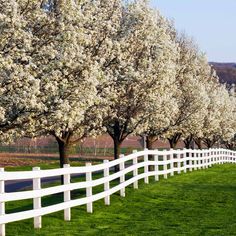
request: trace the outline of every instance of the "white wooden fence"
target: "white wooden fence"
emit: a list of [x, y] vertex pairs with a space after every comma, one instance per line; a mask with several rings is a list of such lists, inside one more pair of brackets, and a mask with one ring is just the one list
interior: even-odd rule
[[[64, 219], [68, 222], [71, 218], [71, 208], [77, 206], [87, 204], [87, 212], [93, 213], [93, 202], [103, 198], [105, 205], [110, 205], [110, 195], [118, 191], [122, 197], [125, 197], [125, 188], [132, 183], [134, 188], [138, 188], [138, 180], [144, 179], [144, 183], [149, 183], [149, 177], [154, 176], [156, 181], [159, 181], [159, 176], [163, 175], [165, 179], [177, 173], [185, 172], [210, 167], [214, 164], [232, 163], [236, 163], [236, 152], [224, 149], [192, 150], [191, 149], [162, 151], [146, 149], [140, 152], [134, 151], [129, 156], [120, 155], [120, 159], [111, 161], [105, 160], [103, 164], [92, 165], [89, 163], [82, 167], [71, 167], [67, 165], [60, 169], [42, 170], [38, 167], [34, 167], [32, 171], [24, 171], [8, 172], [0, 167], [0, 235], [5, 236], [5, 224], [12, 222], [30, 218], [34, 218], [34, 228], [42, 228], [42, 223], [41, 216], [58, 211], [64, 210]], [[5, 214], [5, 203], [11, 201], [23, 200], [25, 199], [33, 199], [33, 209], [15, 213]], [[14, 180], [28, 180], [33, 179], [33, 190], [16, 192], [5, 192], [5, 181]], [[64, 202], [53, 205], [42, 207], [41, 202], [42, 197], [58, 193], [64, 192]], [[64, 175], [64, 185], [54, 186], [53, 187], [41, 188], [41, 179], [47, 177], [60, 176]], [[71, 200], [71, 191], [78, 189], [86, 189], [86, 197]], [[87, 180], [74, 183], [70, 182], [72, 174], [85, 174]], [[93, 194], [92, 187], [104, 184], [104, 191], [99, 193]], [[103, 177], [93, 180], [93, 173], [99, 171], [103, 173]], [[110, 181], [120, 178], [120, 183], [110, 189]], [[110, 168], [119, 165], [119, 172], [110, 174]], [[133, 176], [127, 180], [124, 176], [131, 172]], [[150, 171], [149, 166], [154, 166]]]

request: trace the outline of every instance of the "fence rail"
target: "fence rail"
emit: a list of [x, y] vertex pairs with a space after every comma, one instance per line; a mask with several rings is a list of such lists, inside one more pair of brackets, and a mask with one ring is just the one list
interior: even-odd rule
[[[87, 212], [93, 213], [93, 202], [103, 198], [105, 205], [110, 205], [110, 196], [116, 192], [120, 191], [120, 196], [125, 197], [125, 188], [132, 184], [135, 189], [137, 189], [139, 180], [144, 179], [144, 183], [149, 183], [149, 177], [154, 175], [155, 181], [159, 181], [159, 176], [163, 176], [165, 179], [175, 174], [210, 167], [215, 164], [232, 163], [236, 163], [236, 152], [231, 150], [221, 149], [197, 150], [186, 149], [180, 150], [167, 150], [161, 151], [144, 149], [146, 150], [138, 152], [134, 150], [132, 154], [125, 156], [120, 154], [120, 158], [112, 161], [104, 160], [103, 164], [91, 165], [91, 163], [86, 163], [86, 166], [80, 167], [71, 167], [67, 165], [60, 169], [46, 170], [42, 170], [38, 167], [34, 167], [32, 171], [20, 171], [8, 172], [0, 167], [0, 235], [5, 236], [5, 224], [16, 221], [32, 218], [34, 218], [34, 228], [42, 228], [42, 216], [48, 214], [59, 211], [64, 210], [64, 219], [68, 222], [71, 218], [70, 208], [81, 205], [87, 205]], [[5, 214], [5, 203], [11, 201], [25, 200], [26, 199], [33, 199], [33, 209], [21, 212]], [[33, 182], [33, 190], [15, 192], [5, 192], [5, 182], [11, 180], [25, 180], [30, 178]], [[50, 195], [63, 192], [64, 196], [64, 202], [44, 207], [42, 207], [41, 198]], [[41, 188], [41, 179], [54, 176], [63, 176], [64, 180], [64, 184], [62, 185], [44, 188]], [[86, 189], [86, 197], [71, 200], [71, 190]], [[71, 183], [72, 174], [85, 174], [85, 181]], [[99, 193], [93, 194], [93, 187], [104, 184], [104, 191]], [[103, 177], [93, 180], [93, 172], [104, 174]], [[117, 179], [121, 181], [115, 186], [110, 189], [110, 182]], [[115, 166], [119, 166], [119, 172], [110, 172]], [[132, 173], [132, 177], [128, 179], [125, 178], [127, 173]]]

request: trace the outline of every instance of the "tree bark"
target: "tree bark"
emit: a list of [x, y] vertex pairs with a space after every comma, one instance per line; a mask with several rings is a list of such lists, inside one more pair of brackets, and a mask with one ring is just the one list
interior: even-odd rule
[[193, 136], [192, 135], [188, 136], [184, 141], [185, 147], [187, 149], [194, 148], [192, 146], [193, 140]]
[[[153, 148], [153, 144], [155, 141], [155, 137], [150, 135], [148, 136], [146, 136], [146, 148], [150, 150], [154, 149]], [[149, 155], [148, 158], [150, 161], [154, 161], [154, 157], [153, 155]], [[152, 165], [153, 166], [149, 166], [149, 171], [154, 171], [154, 166]]]
[[117, 138], [116, 137], [113, 139], [114, 147], [114, 159], [118, 159], [121, 153], [121, 146], [122, 142]]
[[56, 138], [58, 143], [59, 150], [60, 166], [62, 169], [64, 164], [69, 164], [69, 158], [68, 153], [70, 145], [69, 144], [65, 139], [65, 141], [58, 138]]
[[146, 136], [146, 148], [151, 150], [153, 147], [154, 140], [153, 136]]
[[[64, 164], [69, 164], [69, 157], [68, 153], [70, 146], [69, 140], [67, 139], [64, 140], [57, 137], [56, 136], [57, 143], [58, 141], [59, 152], [60, 168], [63, 168]], [[61, 176], [61, 183], [63, 186], [64, 182], [64, 178], [65, 177]]]
[[213, 147], [216, 142], [216, 140], [212, 139], [214, 140], [208, 139], [204, 139], [204, 143], [207, 147], [209, 149]]
[[[114, 148], [114, 159], [118, 159], [121, 153], [121, 147], [122, 141], [121, 141], [116, 137], [113, 138]], [[117, 165], [113, 168], [115, 168], [115, 172], [119, 172], [120, 168], [119, 169], [119, 165]]]
[[176, 145], [173, 140], [173, 139], [168, 138], [169, 143], [170, 147], [170, 148], [174, 149]]
[[226, 142], [224, 144], [227, 149], [234, 150], [234, 145], [232, 143]]
[[[171, 149], [175, 149], [176, 146], [181, 136], [181, 134], [179, 133], [177, 133], [170, 138], [168, 138], [169, 144]], [[176, 158], [176, 154], [174, 154], [174, 158]], [[176, 163], [174, 163], [174, 166], [178, 164]]]
[[170, 144], [170, 148], [174, 149], [176, 146], [178, 142], [181, 137], [181, 133], [177, 133], [170, 138], [168, 138], [169, 144]]
[[198, 138], [194, 139], [195, 142], [198, 147], [198, 149], [202, 149], [202, 139], [201, 138]]

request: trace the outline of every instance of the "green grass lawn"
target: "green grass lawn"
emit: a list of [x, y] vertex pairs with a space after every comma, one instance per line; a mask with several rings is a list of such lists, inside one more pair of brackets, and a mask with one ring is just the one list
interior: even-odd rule
[[[173, 235], [210, 235], [215, 236], [230, 235], [236, 235], [236, 165], [224, 164], [226, 165], [217, 165], [206, 170], [200, 170], [170, 177], [166, 180], [162, 179], [157, 183], [151, 178], [150, 184], [145, 184], [140, 180], [139, 190], [134, 190], [131, 186], [126, 189], [126, 198], [120, 197], [118, 193], [111, 196], [111, 206], [105, 206], [102, 200], [94, 203], [94, 214], [86, 213], [86, 206], [77, 207], [72, 209], [72, 219], [70, 223], [63, 220], [63, 212], [54, 213], [42, 217], [43, 221], [43, 225], [42, 229], [38, 230], [33, 229], [33, 219], [6, 224], [7, 236], [15, 236], [20, 235], [25, 236], [42, 235], [46, 236], [95, 235]], [[17, 210], [30, 209], [32, 206], [32, 201], [9, 202], [6, 207], [8, 212]], [[54, 195], [43, 199], [43, 205], [47, 205], [62, 201], [62, 195]], [[73, 192], [73, 198], [84, 195], [84, 191]], [[97, 191], [102, 190], [102, 185], [94, 190]]]

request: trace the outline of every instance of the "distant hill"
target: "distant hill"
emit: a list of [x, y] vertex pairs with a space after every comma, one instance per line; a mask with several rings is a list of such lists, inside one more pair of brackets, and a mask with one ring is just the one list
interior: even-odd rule
[[213, 66], [213, 67], [216, 71], [221, 83], [234, 84], [232, 83], [236, 84], [236, 63], [222, 63], [210, 62], [209, 64]]

